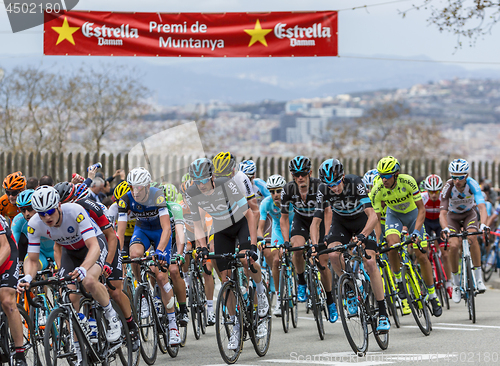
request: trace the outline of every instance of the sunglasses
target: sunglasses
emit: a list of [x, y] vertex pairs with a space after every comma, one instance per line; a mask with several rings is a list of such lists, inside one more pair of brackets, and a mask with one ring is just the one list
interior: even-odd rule
[[277, 189], [269, 189], [269, 191], [271, 194], [275, 194], [275, 193], [279, 194], [283, 191], [282, 190], [281, 188]]
[[454, 180], [458, 180], [460, 181], [466, 178], [466, 175], [459, 176], [455, 176], [451, 175], [451, 179]]
[[14, 196], [14, 197], [18, 195], [21, 191], [19, 190], [5, 190], [6, 194], [9, 196]]
[[331, 188], [337, 186], [341, 183], [342, 179], [341, 177], [338, 181], [330, 183], [331, 184], [327, 184], [328, 187]]
[[195, 180], [194, 181], [194, 182], [196, 185], [205, 184], [211, 179], [209, 178], [205, 178], [207, 179]]
[[393, 174], [379, 174], [380, 178], [382, 179], [386, 179], [386, 180], [390, 179], [394, 176], [394, 172]]
[[25, 207], [20, 207], [20, 208], [21, 213], [28, 212], [26, 211], [31, 211], [33, 210], [32, 206], [23, 206]]
[[442, 191], [438, 190], [436, 191], [427, 191], [431, 194], [438, 194]]
[[48, 211], [44, 212], [38, 212], [39, 216], [45, 217], [46, 216], [50, 216], [54, 214], [56, 210], [56, 208], [52, 208], [54, 209], [49, 209]]
[[308, 173], [310, 172], [299, 172], [291, 174], [295, 177], [304, 177], [310, 174]]

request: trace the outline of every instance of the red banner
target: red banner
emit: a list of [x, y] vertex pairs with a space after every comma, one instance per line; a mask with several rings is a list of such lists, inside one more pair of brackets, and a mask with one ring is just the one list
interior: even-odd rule
[[130, 13], [69, 11], [57, 14], [45, 13], [44, 36], [44, 55], [128, 56], [197, 57], [292, 57], [338, 56], [337, 29], [337, 11], [313, 12], [225, 13]]

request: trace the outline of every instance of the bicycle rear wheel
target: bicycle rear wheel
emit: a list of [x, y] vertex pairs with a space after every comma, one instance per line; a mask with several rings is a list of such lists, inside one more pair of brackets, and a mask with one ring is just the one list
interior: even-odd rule
[[431, 330], [430, 317], [429, 311], [426, 304], [424, 292], [425, 284], [417, 282], [411, 275], [406, 266], [403, 266], [401, 273], [405, 291], [408, 303], [414, 318], [419, 328], [424, 335], [428, 336]]
[[[242, 312], [245, 311], [245, 306], [234, 287], [230, 282], [226, 282], [220, 289], [217, 301], [216, 310], [216, 337], [218, 346], [221, 356], [226, 363], [233, 364], [237, 361], [241, 353], [243, 344], [243, 317]], [[238, 341], [234, 349], [229, 349], [229, 344], [232, 334]], [[234, 327], [238, 324], [238, 327]]]
[[[40, 357], [44, 357], [43, 352], [39, 355], [35, 339], [35, 334], [32, 321], [28, 314], [20, 304], [17, 305], [21, 318], [23, 333], [23, 344], [24, 352], [26, 360], [28, 366], [37, 366], [39, 363]], [[11, 334], [10, 340], [12, 346], [11, 350], [15, 351], [14, 341]]]
[[135, 290], [134, 301], [134, 306], [137, 310], [137, 315], [139, 332], [141, 339], [141, 354], [145, 362], [149, 365], [153, 365], [157, 357], [158, 337], [158, 325], [156, 324], [154, 304], [149, 291], [144, 286], [140, 286]]
[[363, 306], [360, 306], [359, 299], [359, 294], [356, 286], [350, 275], [346, 273], [339, 278], [338, 293], [338, 310], [346, 337], [353, 351], [359, 356], [364, 356], [368, 348], [368, 329], [365, 311]]
[[[262, 318], [259, 316], [257, 308], [253, 304], [253, 292], [251, 287], [249, 290], [249, 298], [252, 299], [251, 304], [251, 308], [253, 312], [252, 319], [252, 330], [253, 331], [249, 332], [250, 336], [254, 349], [258, 356], [262, 357], [265, 356], [269, 348], [271, 335], [272, 323], [271, 312], [271, 308], [270, 306], [267, 315]], [[266, 289], [265, 293], [268, 298], [269, 305], [270, 301], [269, 292], [266, 285]]]
[[445, 275], [443, 269], [444, 268], [441, 259], [437, 253], [434, 253], [434, 259], [437, 269], [436, 267], [437, 278], [435, 282], [437, 291], [441, 305], [446, 304], [446, 308], [450, 310], [450, 306], [448, 294], [446, 290], [446, 280]]
[[308, 286], [309, 290], [309, 301], [311, 302], [314, 318], [316, 322], [319, 335], [320, 339], [324, 341], [324, 334], [325, 334], [324, 330], [322, 313], [322, 309], [321, 300], [319, 294], [318, 279], [315, 273], [310, 268], [309, 270], [310, 272], [308, 278], [309, 278], [309, 282]]
[[201, 314], [199, 314], [199, 309], [198, 298], [199, 300], [198, 291], [198, 283], [194, 274], [195, 273], [191, 273], [191, 284], [189, 288], [189, 302], [191, 314], [191, 320], [192, 322], [194, 335], [196, 340], [199, 340], [201, 335]]
[[467, 281], [466, 286], [467, 305], [469, 314], [469, 319], [474, 323], [476, 322], [475, 299], [475, 292], [474, 281], [472, 271], [472, 265], [470, 257], [466, 257], [465, 261]]
[[286, 266], [281, 266], [280, 273], [280, 281], [279, 285], [280, 293], [280, 297], [278, 300], [280, 303], [282, 323], [283, 329], [285, 333], [288, 333], [289, 328], [290, 314], [290, 308], [291, 290], [289, 287], [289, 280], [287, 276], [287, 270]]
[[289, 304], [290, 312], [292, 323], [293, 328], [297, 328], [298, 322], [298, 281], [297, 274], [293, 265], [294, 264], [290, 264], [289, 269], [287, 269], [288, 279], [288, 286], [290, 298], [289, 299], [290, 303]]
[[482, 269], [484, 273], [484, 281], [488, 281], [491, 277], [496, 268], [497, 258], [497, 252], [498, 248], [496, 245], [492, 245], [486, 256], [486, 260], [482, 265]]

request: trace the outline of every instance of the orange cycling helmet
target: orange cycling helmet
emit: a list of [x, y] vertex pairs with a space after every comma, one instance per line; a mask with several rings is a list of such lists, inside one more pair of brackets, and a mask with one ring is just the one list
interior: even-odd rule
[[25, 188], [26, 186], [26, 178], [23, 176], [21, 171], [17, 171], [17, 172], [10, 174], [4, 179], [3, 184], [3, 188], [5, 189], [16, 190], [20, 190]]
[[191, 180], [187, 180], [181, 184], [180, 189], [181, 194], [185, 194], [188, 188], [192, 185], [193, 185], [193, 181]]

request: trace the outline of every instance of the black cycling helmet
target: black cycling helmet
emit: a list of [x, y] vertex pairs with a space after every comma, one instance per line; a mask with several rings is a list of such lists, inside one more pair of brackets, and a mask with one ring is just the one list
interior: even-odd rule
[[298, 173], [300, 172], [309, 173], [311, 169], [311, 162], [309, 158], [302, 156], [296, 156], [290, 161], [289, 165], [289, 169], [292, 174]]
[[199, 158], [192, 162], [189, 167], [189, 174], [194, 181], [209, 178], [211, 178], [213, 174], [213, 165], [210, 159], [204, 158]]
[[324, 161], [321, 165], [319, 169], [319, 177], [323, 183], [330, 184], [336, 182], [341, 179], [344, 174], [344, 169], [342, 163], [337, 159], [329, 159]]
[[60, 197], [60, 202], [63, 203], [70, 202], [74, 197], [75, 191], [75, 187], [73, 183], [69, 182], [59, 182], [61, 183], [57, 183], [54, 187], [58, 192]]

